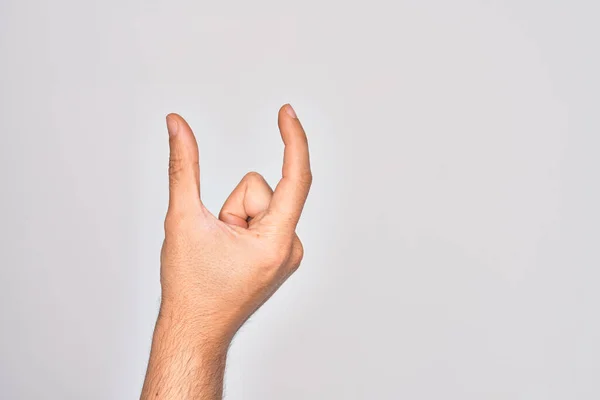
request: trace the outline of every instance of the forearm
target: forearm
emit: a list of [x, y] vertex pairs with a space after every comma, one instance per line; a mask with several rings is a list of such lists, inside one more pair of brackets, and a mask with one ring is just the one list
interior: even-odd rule
[[193, 323], [180, 319], [177, 314], [167, 309], [161, 309], [155, 329], [148, 368], [141, 396], [141, 400], [159, 399], [163, 400], [180, 399], [218, 400], [222, 398], [223, 380], [228, 342], [213, 338], [203, 333], [202, 328]]

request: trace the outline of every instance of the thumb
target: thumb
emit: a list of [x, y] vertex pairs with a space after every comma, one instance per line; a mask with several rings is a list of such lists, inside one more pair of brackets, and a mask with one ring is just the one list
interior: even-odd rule
[[199, 164], [199, 156], [197, 142], [191, 129], [185, 120], [180, 116], [176, 114], [168, 114], [166, 119], [169, 136], [170, 153], [169, 166], [169, 209], [185, 210], [190, 207], [196, 207], [201, 204], [200, 197]]

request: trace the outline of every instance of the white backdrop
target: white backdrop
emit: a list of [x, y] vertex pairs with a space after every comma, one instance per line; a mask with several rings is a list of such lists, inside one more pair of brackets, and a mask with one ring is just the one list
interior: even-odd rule
[[498, 1], [304, 2], [229, 2], [217, 10], [216, 2], [112, 0], [102, 2], [22, 0], [0, 1], [0, 174], [1, 184], [0, 397], [4, 399], [132, 399], [139, 396], [159, 300], [158, 263], [167, 198], [167, 138], [164, 116], [176, 111], [188, 119], [200, 143], [203, 200], [214, 213], [244, 173], [255, 169], [275, 185], [280, 173], [282, 147], [276, 127], [276, 112], [281, 103], [292, 102], [309, 135], [315, 182], [298, 231], [307, 249], [303, 266], [238, 334], [230, 352], [226, 380], [227, 398], [247, 400], [352, 399], [600, 399], [599, 241], [600, 101], [597, 1]]

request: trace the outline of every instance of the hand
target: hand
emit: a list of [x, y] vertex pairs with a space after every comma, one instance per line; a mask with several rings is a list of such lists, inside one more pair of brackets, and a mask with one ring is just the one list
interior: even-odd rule
[[[144, 392], [154, 394], [150, 377], [155, 369], [162, 375], [172, 375], [172, 366], [155, 367], [156, 353], [169, 353], [162, 356], [172, 360], [186, 353], [188, 348], [199, 354], [196, 368], [212, 368], [203, 359], [223, 358], [227, 347], [234, 334], [250, 315], [266, 301], [274, 292], [298, 267], [303, 255], [303, 248], [295, 229], [312, 182], [307, 141], [305, 133], [291, 106], [285, 105], [279, 111], [278, 122], [282, 138], [285, 145], [282, 178], [274, 192], [260, 174], [253, 172], [247, 174], [229, 196], [217, 218], [204, 207], [200, 198], [199, 157], [196, 141], [190, 128], [183, 118], [173, 113], [167, 116], [170, 147], [169, 186], [169, 206], [165, 222], [165, 238], [161, 256], [162, 300]], [[166, 346], [176, 348], [165, 349], [165, 342], [184, 341], [186, 345]]]
[[278, 121], [285, 147], [282, 179], [274, 192], [261, 175], [252, 171], [244, 177], [225, 202], [217, 219], [205, 208], [200, 199], [199, 160], [197, 144], [189, 126], [180, 116], [172, 114], [167, 117], [171, 151], [169, 171], [170, 183], [170, 202], [165, 224], [165, 238], [161, 260], [161, 278], [164, 307], [173, 308], [204, 330], [203, 334], [220, 339], [229, 339], [240, 326], [285, 280], [299, 266], [303, 253], [302, 244], [294, 232], [310, 187], [312, 178], [310, 169], [307, 139], [302, 127], [291, 106], [287, 105], [280, 110]]

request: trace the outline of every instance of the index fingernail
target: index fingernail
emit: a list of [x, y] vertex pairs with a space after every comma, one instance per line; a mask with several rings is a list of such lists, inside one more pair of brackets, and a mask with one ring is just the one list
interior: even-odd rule
[[295, 119], [297, 119], [297, 116], [294, 110], [290, 104], [287, 104], [286, 109], [287, 114], [291, 117]]

